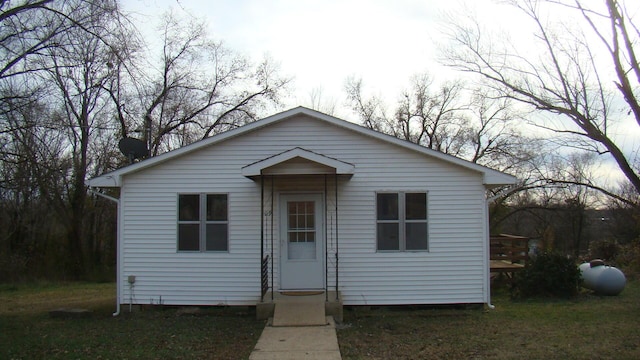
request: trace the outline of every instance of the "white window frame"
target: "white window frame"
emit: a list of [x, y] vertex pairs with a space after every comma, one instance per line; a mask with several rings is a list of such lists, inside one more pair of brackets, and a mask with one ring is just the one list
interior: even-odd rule
[[[177, 221], [176, 246], [177, 252], [184, 252], [188, 253], [201, 252], [211, 252], [222, 253], [229, 252], [229, 193], [178, 193], [176, 199], [176, 207], [177, 211], [176, 215]], [[226, 225], [227, 230], [226, 243], [226, 250], [207, 250], [206, 246], [207, 234], [207, 225], [211, 225], [214, 224], [221, 224]], [[216, 220], [207, 220], [207, 195], [224, 195], [226, 198], [226, 221]], [[199, 202], [199, 220], [180, 220], [180, 196], [184, 196], [187, 195], [198, 196]], [[184, 225], [188, 225], [199, 225], [198, 236], [198, 250], [180, 250], [180, 225]]]
[[[375, 206], [376, 228], [376, 233], [375, 242], [376, 252], [386, 253], [409, 252], [429, 252], [429, 197], [428, 191], [421, 190], [423, 191], [379, 191], [375, 193]], [[398, 197], [398, 220], [383, 220], [379, 219], [378, 208], [378, 194], [396, 194]], [[395, 224], [398, 223], [398, 237], [399, 245], [397, 250], [385, 249], [379, 249], [378, 236], [378, 224]], [[406, 249], [406, 236], [407, 230], [406, 225], [412, 223], [424, 223], [426, 226], [426, 247], [423, 249]], [[406, 194], [425, 194], [426, 219], [406, 219]]]

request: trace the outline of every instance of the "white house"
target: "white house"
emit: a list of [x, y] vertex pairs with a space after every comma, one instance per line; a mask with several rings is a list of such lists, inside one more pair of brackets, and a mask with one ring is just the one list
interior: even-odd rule
[[358, 125], [305, 108], [298, 107], [92, 179], [86, 182], [92, 189], [114, 187], [121, 188], [118, 203], [118, 302], [122, 304], [215, 305], [256, 305], [268, 290], [337, 290], [345, 305], [475, 303], [490, 303], [487, 189], [515, 183], [516, 179], [512, 176], [367, 129]]

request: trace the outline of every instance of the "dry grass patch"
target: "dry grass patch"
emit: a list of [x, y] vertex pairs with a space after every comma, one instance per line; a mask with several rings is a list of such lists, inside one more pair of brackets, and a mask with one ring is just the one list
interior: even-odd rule
[[623, 293], [615, 297], [602, 297], [584, 293], [578, 299], [571, 301], [543, 300], [512, 302], [504, 292], [493, 299], [497, 309], [487, 311], [444, 308], [374, 308], [370, 310], [355, 308], [345, 311], [344, 325], [337, 331], [343, 359], [559, 359], [640, 359], [640, 287], [637, 281], [628, 284]]
[[[160, 359], [247, 359], [264, 326], [264, 322], [255, 320], [255, 312], [251, 309], [230, 307], [203, 308], [196, 311], [182, 311], [176, 308], [167, 307], [132, 313], [123, 312], [118, 318], [110, 316], [115, 309], [115, 289], [113, 284], [69, 284], [17, 287], [0, 286], [0, 355], [0, 359]], [[79, 307], [93, 310], [93, 315], [88, 318], [53, 319], [48, 316], [48, 311], [61, 307]]]

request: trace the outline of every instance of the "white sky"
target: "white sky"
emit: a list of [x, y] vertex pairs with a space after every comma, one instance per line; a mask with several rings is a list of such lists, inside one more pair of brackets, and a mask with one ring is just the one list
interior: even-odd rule
[[[344, 82], [350, 77], [362, 78], [366, 94], [375, 94], [392, 107], [410, 82], [411, 75], [427, 72], [437, 81], [451, 80], [462, 75], [440, 65], [436, 61], [441, 28], [445, 14], [454, 11], [474, 14], [485, 23], [499, 29], [509, 29], [508, 33], [520, 43], [532, 40], [532, 33], [523, 27], [519, 12], [490, 0], [463, 1], [459, 0], [121, 0], [125, 11], [134, 12], [140, 29], [148, 36], [154, 37], [154, 29], [159, 23], [159, 16], [170, 9], [178, 13], [184, 13], [204, 19], [208, 24], [210, 36], [214, 39], [223, 41], [226, 47], [240, 53], [257, 62], [267, 55], [280, 65], [281, 74], [294, 78], [291, 96], [285, 100], [285, 108], [311, 105], [310, 94], [315, 89], [321, 89], [323, 103], [336, 105], [334, 115], [352, 121], [356, 117], [345, 108]], [[620, 129], [622, 146], [628, 149], [637, 149], [639, 128], [633, 125], [630, 133]]]
[[[437, 77], [447, 70], [435, 63], [436, 40], [439, 34], [437, 29], [443, 12], [450, 10], [455, 1], [433, 0], [326, 0], [316, 1], [294, 0], [123, 0], [124, 10], [136, 12], [144, 31], [151, 31], [158, 21], [153, 19], [171, 8], [177, 12], [184, 12], [207, 20], [211, 37], [224, 42], [227, 47], [244, 54], [255, 62], [267, 55], [280, 64], [281, 73], [294, 78], [292, 97], [286, 101], [286, 108], [309, 104], [312, 89], [321, 89], [323, 98], [340, 108], [345, 102], [344, 83], [349, 76], [362, 77], [366, 90], [382, 97], [389, 103], [394, 103], [404, 88], [408, 86], [411, 75], [427, 72]], [[337, 109], [336, 116], [346, 116]]]

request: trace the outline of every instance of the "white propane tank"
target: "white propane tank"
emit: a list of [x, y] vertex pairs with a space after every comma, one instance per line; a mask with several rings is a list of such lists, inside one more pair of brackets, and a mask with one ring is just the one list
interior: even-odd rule
[[583, 286], [599, 294], [606, 295], [618, 295], [624, 288], [626, 284], [626, 279], [624, 273], [615, 267], [604, 265], [603, 260], [594, 260], [589, 263], [584, 263], [579, 266], [583, 280]]

